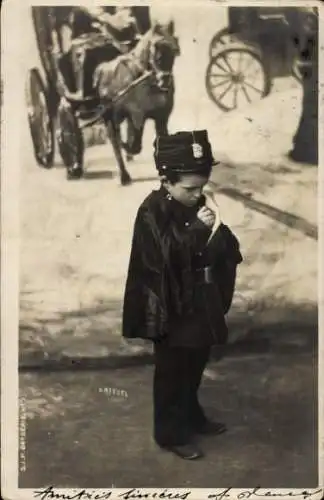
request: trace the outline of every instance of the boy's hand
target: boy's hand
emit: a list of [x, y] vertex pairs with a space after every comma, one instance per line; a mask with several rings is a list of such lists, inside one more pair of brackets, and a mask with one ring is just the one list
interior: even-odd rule
[[198, 219], [206, 225], [207, 227], [212, 228], [215, 222], [216, 218], [214, 212], [205, 206], [204, 206], [200, 208], [197, 214]]

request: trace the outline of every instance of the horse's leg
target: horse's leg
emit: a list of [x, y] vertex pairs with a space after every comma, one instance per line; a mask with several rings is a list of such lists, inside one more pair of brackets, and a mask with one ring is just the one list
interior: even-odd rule
[[142, 150], [142, 142], [144, 127], [144, 122], [145, 124], [144, 118], [138, 123], [134, 124], [132, 118], [128, 118], [127, 123], [127, 139], [123, 146], [126, 152], [128, 158], [133, 159], [133, 156], [139, 154]]
[[170, 114], [166, 114], [155, 116], [154, 120], [156, 133], [156, 136], [167, 135], [168, 135], [168, 122]]
[[130, 148], [129, 145], [130, 145], [132, 141], [133, 131], [134, 126], [133, 128], [132, 120], [129, 117], [127, 120], [127, 129], [126, 148], [125, 147], [126, 154], [127, 163], [133, 161], [134, 157], [134, 155], [130, 152]]
[[120, 172], [120, 176], [121, 184], [124, 185], [130, 184], [132, 180], [129, 174], [126, 169], [125, 165], [121, 151], [120, 142], [120, 138], [119, 127], [117, 126], [112, 118], [105, 118], [105, 122], [107, 129], [109, 138], [113, 147], [114, 152]]
[[126, 121], [125, 119], [126, 133], [126, 142], [125, 142], [121, 139], [120, 143], [125, 152], [126, 156], [126, 161], [129, 162], [133, 161], [133, 155], [130, 151], [128, 145], [130, 141], [129, 142], [129, 137], [130, 133], [129, 129], [131, 125], [131, 121], [129, 117], [127, 117]]
[[151, 117], [153, 118], [155, 125], [156, 135], [159, 136], [164, 135], [168, 135], [168, 125], [169, 119], [173, 109], [174, 103], [174, 89], [172, 86], [167, 94], [166, 92], [164, 100], [165, 105], [154, 112], [154, 113]]

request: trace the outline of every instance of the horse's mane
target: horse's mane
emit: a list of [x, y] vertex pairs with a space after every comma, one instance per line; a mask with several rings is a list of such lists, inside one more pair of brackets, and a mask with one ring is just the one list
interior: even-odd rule
[[134, 48], [127, 55], [131, 58], [132, 58], [136, 59], [140, 66], [145, 67], [147, 66], [147, 61], [148, 61], [151, 42], [153, 35], [153, 30], [152, 28], [146, 32], [141, 38]]
[[105, 98], [113, 96], [120, 90], [129, 85], [143, 74], [146, 69], [149, 69], [149, 63], [151, 44], [155, 36], [160, 36], [160, 32], [156, 31], [156, 27], [151, 27], [141, 38], [133, 49], [128, 53], [120, 55], [111, 61], [100, 63], [94, 71], [93, 80], [93, 87], [99, 89], [99, 95], [103, 88], [102, 94]]
[[151, 42], [153, 35], [153, 30], [151, 29], [141, 37], [136, 46], [129, 52], [125, 54], [121, 54], [111, 61], [103, 62], [96, 67], [93, 77], [93, 87], [98, 88], [100, 94], [100, 89], [104, 89], [105, 98], [110, 98], [125, 86], [130, 85], [132, 81], [139, 77], [148, 66], [149, 54]]

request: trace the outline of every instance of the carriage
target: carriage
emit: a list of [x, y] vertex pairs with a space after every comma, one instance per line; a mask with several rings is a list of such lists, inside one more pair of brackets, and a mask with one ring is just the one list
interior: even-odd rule
[[29, 69], [26, 82], [26, 94], [28, 121], [36, 160], [39, 165], [48, 168], [53, 166], [56, 142], [65, 166], [69, 168], [75, 164], [82, 164], [84, 149], [82, 130], [92, 125], [100, 120], [108, 105], [102, 106], [91, 91], [91, 82], [87, 75], [92, 75], [95, 65], [99, 62], [110, 61], [120, 55], [129, 52], [139, 40], [141, 35], [135, 21], [131, 30], [117, 33], [106, 29], [102, 24], [94, 23], [92, 33], [83, 33], [73, 38], [68, 51], [64, 48], [64, 32], [71, 9], [64, 7], [31, 7], [32, 19], [42, 68], [34, 67]]
[[314, 8], [274, 7], [229, 7], [228, 12], [228, 25], [213, 36], [209, 46], [209, 54], [210, 60], [206, 71], [205, 82], [207, 93], [211, 100], [223, 111], [230, 111], [259, 100], [267, 96], [271, 91], [273, 80], [280, 77], [286, 77], [291, 75], [298, 80], [302, 79], [300, 59], [306, 25], [314, 22]]

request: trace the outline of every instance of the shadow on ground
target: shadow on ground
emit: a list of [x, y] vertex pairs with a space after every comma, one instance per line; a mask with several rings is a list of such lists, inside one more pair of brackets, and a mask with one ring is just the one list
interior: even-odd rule
[[[102, 301], [100, 305], [62, 313], [51, 319], [40, 319], [37, 325], [21, 321], [20, 328], [19, 359], [21, 369], [41, 369], [60, 368], [74, 369], [105, 368], [109, 366], [125, 366], [132, 363], [139, 364], [151, 363], [151, 343], [138, 339], [126, 342], [121, 335], [121, 321], [122, 303], [118, 300], [110, 302]], [[301, 351], [305, 353], [315, 352], [317, 348], [317, 307], [313, 305], [271, 302], [265, 299], [250, 306], [248, 313], [244, 310], [237, 311], [228, 318], [229, 330], [229, 344], [221, 351], [215, 348], [214, 357], [218, 358], [223, 352], [232, 357], [242, 356], [269, 355], [274, 352], [289, 356]]]
[[312, 224], [302, 217], [300, 217], [286, 211], [281, 210], [266, 203], [251, 199], [251, 194], [245, 194], [235, 189], [229, 188], [220, 188], [219, 192], [226, 195], [235, 200], [241, 201], [248, 208], [264, 215], [288, 227], [299, 231], [303, 234], [315, 240], [318, 239], [317, 227], [313, 224]]
[[317, 176], [318, 167], [305, 164], [297, 164], [290, 161], [284, 157], [279, 157], [268, 162], [263, 162], [253, 161], [249, 162], [241, 161], [233, 161], [225, 155], [221, 154], [219, 160], [220, 163], [214, 167], [211, 176], [211, 181], [217, 189], [231, 188], [244, 194], [248, 193], [253, 194], [265, 194], [270, 188], [276, 188], [280, 183], [301, 182], [306, 186], [310, 184], [312, 188], [316, 190]]
[[109, 179], [113, 179], [116, 177], [116, 173], [111, 171], [102, 171], [87, 170], [84, 174], [82, 179], [87, 181], [92, 180]]

